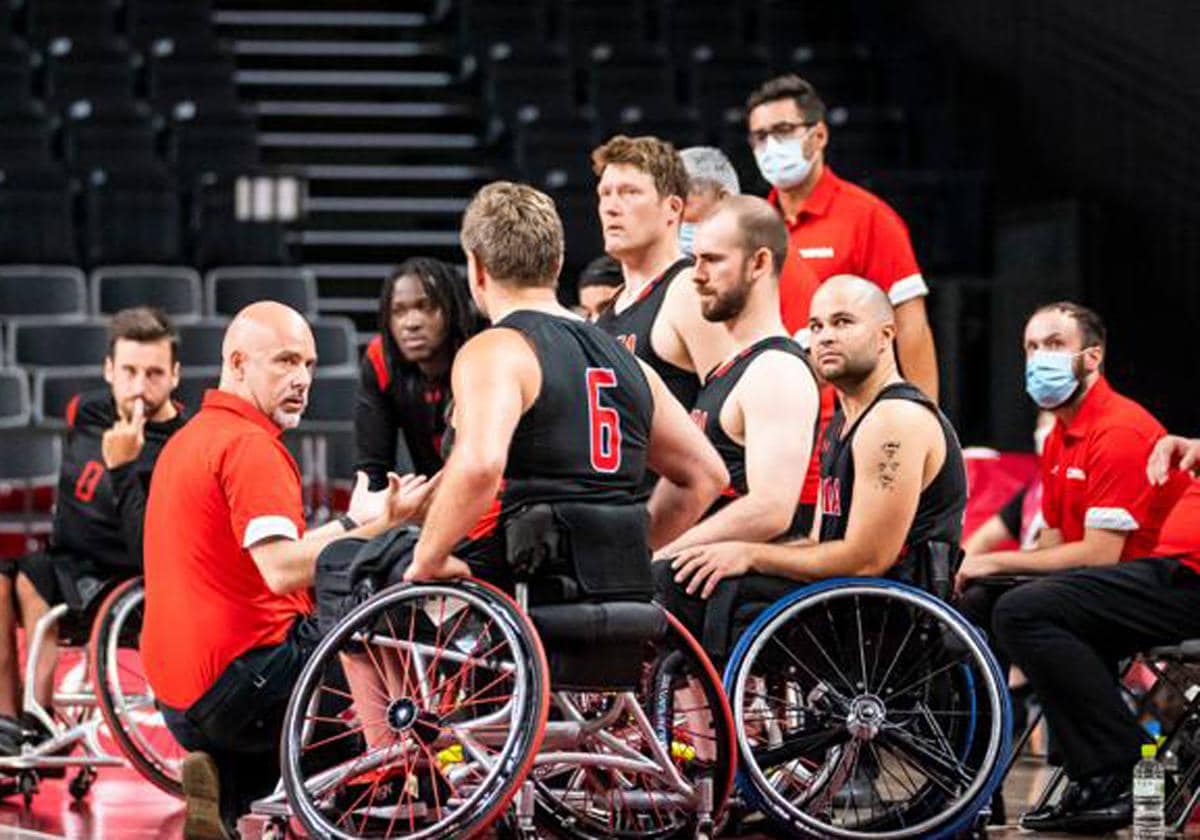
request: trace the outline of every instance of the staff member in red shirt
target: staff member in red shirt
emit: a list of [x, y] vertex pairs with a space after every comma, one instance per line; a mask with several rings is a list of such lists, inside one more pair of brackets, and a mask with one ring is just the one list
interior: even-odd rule
[[893, 209], [875, 195], [836, 176], [823, 157], [830, 138], [825, 105], [812, 85], [796, 75], [785, 75], [769, 80], [749, 96], [747, 103], [749, 140], [762, 175], [773, 187], [767, 199], [778, 208], [789, 229], [789, 249], [780, 280], [781, 309], [785, 326], [806, 344], [803, 333], [808, 324], [810, 303], [817, 286], [836, 275], [848, 274], [865, 278], [884, 290], [895, 308], [898, 357], [904, 376], [936, 402], [938, 389], [936, 356], [924, 301], [929, 289], [918, 267], [905, 223]]
[[1058, 573], [1016, 587], [998, 598], [990, 619], [1000, 648], [1025, 674], [1042, 704], [1070, 784], [1059, 803], [1022, 815], [1022, 829], [1102, 834], [1129, 824], [1132, 814], [1129, 786], [1130, 771], [1139, 758], [1140, 730], [1121, 697], [1113, 677], [1116, 661], [1142, 649], [1200, 635], [1200, 537], [1193, 529], [1191, 544], [1166, 552], [1160, 545], [1162, 530], [1189, 481], [1181, 473], [1157, 488], [1146, 477], [1147, 460], [1166, 431], [1143, 407], [1113, 391], [1102, 374], [1106, 336], [1100, 316], [1081, 305], [1060, 301], [1036, 311], [1025, 328], [1027, 390], [1032, 399], [1057, 417], [1041, 458], [1045, 526], [1034, 551], [986, 553], [967, 558], [959, 575], [962, 581], [992, 574]]
[[316, 558], [322, 547], [343, 536], [372, 537], [412, 515], [432, 487], [420, 477], [403, 480], [391, 473], [387, 489], [371, 494], [361, 474], [347, 517], [305, 533], [299, 470], [281, 440], [282, 430], [297, 427], [305, 408], [316, 359], [314, 336], [300, 313], [272, 301], [248, 305], [230, 324], [222, 347], [223, 365], [219, 388], [206, 392], [200, 412], [166, 444], [158, 460], [147, 504], [144, 544], [146, 612], [141, 641], [143, 663], [169, 729], [189, 753], [183, 764], [187, 838], [230, 838], [237, 819], [255, 799], [267, 794], [278, 780], [278, 743], [285, 706], [301, 667], [317, 641], [310, 594]]

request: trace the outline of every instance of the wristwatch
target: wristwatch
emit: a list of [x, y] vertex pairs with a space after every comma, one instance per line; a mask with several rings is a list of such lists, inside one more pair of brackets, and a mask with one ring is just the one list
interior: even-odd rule
[[344, 529], [347, 532], [357, 529], [360, 525], [348, 514], [344, 514], [337, 518], [338, 522]]

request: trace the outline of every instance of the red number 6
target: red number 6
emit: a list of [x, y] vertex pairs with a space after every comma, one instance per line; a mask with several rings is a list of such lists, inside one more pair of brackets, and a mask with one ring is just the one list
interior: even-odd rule
[[601, 406], [599, 400], [599, 389], [616, 387], [617, 380], [612, 368], [588, 368], [586, 373], [590, 442], [590, 461], [593, 469], [602, 473], [614, 473], [619, 470], [621, 461], [621, 444], [620, 415], [615, 408]]

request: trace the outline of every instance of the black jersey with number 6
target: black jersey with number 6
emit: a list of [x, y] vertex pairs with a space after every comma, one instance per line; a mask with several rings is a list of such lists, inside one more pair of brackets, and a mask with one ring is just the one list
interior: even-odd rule
[[[540, 312], [523, 310], [511, 313], [492, 328], [518, 330], [530, 344], [537, 357], [542, 379], [538, 396], [521, 417], [510, 444], [502, 488], [498, 502], [470, 534], [471, 541], [481, 541], [490, 536], [507, 515], [526, 505], [564, 501], [630, 505], [643, 479], [654, 404], [651, 388], [637, 360], [612, 337], [590, 323]], [[478, 544], [455, 553], [471, 555], [484, 546]]]

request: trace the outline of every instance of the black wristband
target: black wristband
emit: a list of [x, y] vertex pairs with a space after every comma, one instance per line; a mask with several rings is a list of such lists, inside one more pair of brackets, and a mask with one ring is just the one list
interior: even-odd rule
[[344, 514], [337, 518], [338, 522], [344, 529], [347, 532], [357, 529], [360, 525], [348, 514]]

